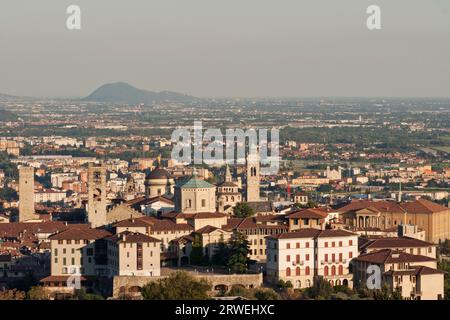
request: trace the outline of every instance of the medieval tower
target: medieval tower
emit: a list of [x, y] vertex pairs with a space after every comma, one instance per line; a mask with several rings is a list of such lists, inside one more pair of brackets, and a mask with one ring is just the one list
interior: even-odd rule
[[87, 211], [88, 221], [93, 229], [100, 226], [106, 225], [107, 221], [106, 216], [106, 167], [102, 164], [90, 164], [88, 170], [88, 206]]
[[34, 204], [34, 167], [20, 167], [19, 170], [19, 222], [22, 222], [30, 220], [35, 220], [40, 217], [35, 213]]
[[247, 155], [246, 162], [246, 198], [247, 202], [251, 202], [260, 201], [260, 171], [259, 154], [259, 150], [255, 153], [251, 153]]

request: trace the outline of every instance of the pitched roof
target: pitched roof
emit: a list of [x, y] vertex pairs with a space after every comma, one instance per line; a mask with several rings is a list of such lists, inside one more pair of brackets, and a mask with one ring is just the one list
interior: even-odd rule
[[146, 235], [141, 233], [136, 232], [124, 231], [124, 232], [105, 238], [107, 240], [116, 243], [138, 243], [157, 242], [161, 242], [161, 240]]
[[386, 238], [368, 239], [365, 243], [361, 245], [360, 249], [378, 249], [399, 248], [420, 247], [424, 247], [435, 246], [432, 244], [418, 239], [407, 237], [394, 237], [390, 238]]
[[287, 218], [310, 219], [323, 219], [328, 215], [325, 212], [317, 210], [313, 208], [309, 208], [307, 209], [302, 209], [293, 211], [286, 214]]
[[195, 233], [202, 234], [208, 234], [217, 230], [219, 230], [219, 228], [212, 226], [209, 225], [205, 226], [195, 231]]
[[384, 273], [384, 275], [396, 276], [399, 275], [416, 275], [414, 276], [421, 275], [440, 274], [444, 274], [447, 272], [440, 270], [436, 269], [425, 266], [410, 266], [409, 269], [405, 270], [390, 270]]
[[416, 262], [420, 262], [435, 261], [437, 260], [426, 256], [419, 255], [415, 255], [403, 252], [390, 249], [384, 249], [377, 251], [360, 255], [354, 260], [378, 264], [393, 263]]
[[404, 213], [404, 210], [397, 202], [384, 200], [383, 201], [361, 200], [354, 200], [348, 204], [343, 207], [338, 209], [338, 211], [344, 213], [354, 211], [358, 211], [362, 209], [369, 208], [373, 211], [374, 209], [380, 212], [389, 212]]
[[69, 229], [62, 232], [56, 234], [49, 237], [49, 239], [54, 240], [95, 240], [103, 238], [111, 235], [111, 233], [103, 229]]
[[296, 231], [278, 234], [269, 236], [268, 238], [277, 239], [284, 239], [307, 238], [319, 238], [338, 237], [353, 236], [357, 235], [344, 230], [339, 229], [333, 230], [328, 229], [322, 230], [311, 228], [305, 228]]
[[449, 208], [443, 206], [433, 202], [426, 199], [421, 198], [412, 202], [408, 202], [402, 203], [402, 207], [409, 213], [426, 213], [428, 214], [450, 210]]

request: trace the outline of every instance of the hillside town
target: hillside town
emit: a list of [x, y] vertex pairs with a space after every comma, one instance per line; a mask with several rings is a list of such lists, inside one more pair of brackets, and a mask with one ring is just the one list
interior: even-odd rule
[[[448, 260], [450, 232], [450, 210], [448, 206], [448, 185], [450, 178], [450, 167], [438, 167], [414, 161], [389, 167], [334, 165], [303, 170], [299, 175], [286, 160], [277, 176], [262, 176], [260, 161], [247, 157], [245, 164], [214, 167], [183, 165], [162, 156], [125, 159], [50, 154], [20, 156], [20, 150], [26, 146], [54, 151], [59, 146], [71, 146], [75, 148], [101, 148], [103, 143], [92, 137], [84, 140], [60, 137], [2, 139], [0, 146], [8, 155], [0, 175], [2, 183], [0, 225], [0, 291], [40, 287], [49, 299], [66, 299], [81, 289], [108, 299], [140, 299], [142, 289], [147, 283], [165, 278], [180, 271], [205, 279], [211, 284], [209, 295], [218, 299], [239, 287], [243, 289], [268, 288], [276, 291], [282, 287], [301, 292], [324, 281], [332, 288], [347, 288], [353, 292], [385, 289], [399, 299], [424, 300], [439, 300], [448, 298], [447, 272], [440, 266]], [[319, 145], [287, 141], [283, 148], [301, 154], [312, 151], [324, 154]], [[158, 143], [148, 141], [141, 146], [144, 153], [157, 145], [159, 151], [171, 142], [157, 137]], [[386, 191], [385, 185], [397, 186]]]

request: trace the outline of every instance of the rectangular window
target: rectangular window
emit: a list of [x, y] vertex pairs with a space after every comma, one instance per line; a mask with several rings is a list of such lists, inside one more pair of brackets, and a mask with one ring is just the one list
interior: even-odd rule
[[296, 244], [296, 248], [300, 248], [300, 243], [298, 241]]
[[325, 247], [328, 247], [328, 242], [326, 242], [324, 243]]
[[351, 259], [353, 256], [353, 252], [349, 252], [349, 258]]
[[349, 240], [349, 246], [352, 246], [353, 245], [353, 241], [351, 240]]
[[310, 261], [309, 260], [310, 255], [308, 254], [306, 254], [305, 259], [306, 261]]
[[300, 261], [300, 255], [296, 255], [296, 263], [298, 264]]
[[324, 257], [324, 259], [327, 263], [328, 259], [328, 254], [325, 254]]
[[342, 262], [343, 260], [343, 254], [341, 253], [339, 253], [339, 261]]
[[309, 242], [306, 242], [305, 245], [306, 248], [309, 248]]
[[335, 247], [335, 242], [333, 241], [332, 243], [332, 247]]
[[290, 249], [290, 243], [287, 243], [286, 245], [286, 249]]
[[343, 244], [342, 241], [339, 241], [339, 247], [342, 247]]
[[290, 255], [287, 255], [286, 257], [286, 261], [289, 262], [290, 262]]

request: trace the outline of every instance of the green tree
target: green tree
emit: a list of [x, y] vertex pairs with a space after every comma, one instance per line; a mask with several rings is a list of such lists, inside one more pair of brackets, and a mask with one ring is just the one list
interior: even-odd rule
[[283, 289], [289, 288], [293, 288], [293, 286], [292, 282], [288, 280], [289, 281], [285, 281], [282, 279], [280, 279], [278, 283], [278, 288]]
[[201, 236], [199, 234], [195, 234], [194, 236], [194, 240], [192, 244], [192, 249], [190, 255], [190, 263], [194, 265], [204, 265], [206, 261], [206, 259], [203, 253], [203, 244]]
[[17, 192], [14, 189], [7, 187], [0, 189], [0, 199], [5, 199], [3, 200], [9, 201], [18, 200], [18, 196]]
[[250, 250], [249, 247], [249, 243], [246, 236], [239, 232], [235, 232], [232, 236], [229, 242], [229, 246], [230, 254], [227, 265], [231, 270], [232, 272], [237, 273], [246, 273], [249, 261], [249, 254]]
[[229, 250], [225, 242], [224, 243], [224, 239], [223, 235], [221, 235], [219, 240], [218, 247], [214, 254], [212, 258], [212, 262], [213, 264], [223, 266], [224, 264], [225, 266], [228, 259], [229, 254]]
[[254, 215], [255, 214], [254, 210], [246, 203], [245, 202], [241, 203], [237, 203], [237, 204], [233, 209], [233, 214], [235, 217], [242, 218], [250, 217]]
[[204, 300], [208, 299], [208, 291], [211, 290], [211, 285], [204, 279], [196, 279], [188, 273], [183, 271], [179, 271], [171, 274], [166, 278], [153, 282], [151, 282], [144, 286], [142, 290], [142, 295], [145, 300]]
[[257, 300], [279, 300], [280, 298], [279, 294], [272, 289], [268, 288], [260, 288], [255, 291], [254, 295]]
[[322, 277], [317, 277], [314, 282], [313, 286], [310, 287], [305, 290], [305, 294], [309, 297], [315, 299], [329, 299], [331, 295], [333, 292], [333, 288], [328, 281], [327, 281]]
[[317, 189], [318, 192], [328, 193], [332, 191], [332, 186], [329, 184], [324, 184], [320, 185]]
[[27, 295], [27, 300], [49, 300], [50, 298], [50, 296], [48, 292], [44, 287], [38, 286], [32, 286], [28, 291], [26, 297]]

